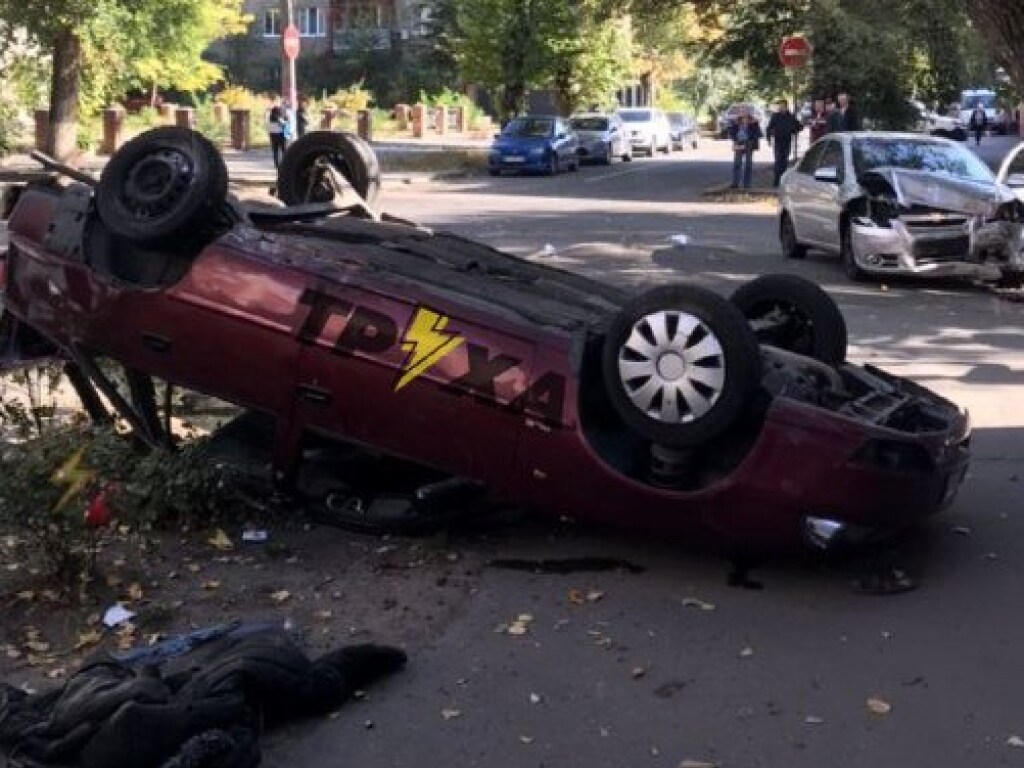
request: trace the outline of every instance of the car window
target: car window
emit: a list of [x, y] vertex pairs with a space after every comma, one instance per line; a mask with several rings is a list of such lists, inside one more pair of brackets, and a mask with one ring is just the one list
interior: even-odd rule
[[624, 110], [618, 113], [624, 122], [648, 122], [652, 121], [652, 114], [650, 110]]
[[815, 169], [834, 167], [839, 171], [839, 180], [842, 181], [844, 173], [843, 153], [841, 143], [837, 141], [832, 140], [826, 142], [824, 147], [820, 155], [820, 159]]
[[819, 141], [812, 145], [808, 151], [807, 151], [797, 167], [798, 172], [811, 175], [818, 166], [818, 160], [825, 146], [826, 142]]
[[925, 140], [871, 138], [856, 139], [853, 144], [853, 163], [858, 177], [875, 168], [891, 167], [934, 172], [972, 181], [991, 182], [994, 174], [973, 152], [959, 145]]
[[552, 135], [555, 123], [555, 121], [549, 118], [517, 118], [508, 124], [503, 132], [507, 135], [514, 137], [547, 137]]
[[607, 129], [609, 125], [609, 120], [604, 117], [582, 117], [580, 118], [574, 118], [570, 120], [571, 127], [576, 130], [589, 131], [602, 131]]

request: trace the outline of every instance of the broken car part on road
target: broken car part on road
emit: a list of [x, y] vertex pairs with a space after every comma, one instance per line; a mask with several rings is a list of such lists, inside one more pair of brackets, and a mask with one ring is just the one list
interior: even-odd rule
[[[486, 496], [596, 521], [700, 540], [707, 538], [743, 550], [835, 545], [843, 540], [897, 530], [937, 512], [954, 498], [968, 466], [968, 419], [952, 403], [907, 380], [845, 361], [845, 325], [827, 294], [815, 285], [770, 276], [751, 282], [733, 302], [689, 284], [664, 286], [637, 296], [591, 279], [525, 261], [464, 238], [381, 218], [367, 211], [366, 191], [297, 183], [319, 202], [253, 209], [228, 196], [223, 161], [205, 138], [184, 129], [160, 129], [132, 139], [107, 166], [97, 186], [73, 184], [63, 190], [33, 187], [22, 194], [10, 218], [11, 244], [3, 263], [8, 362], [23, 361], [27, 333], [81, 370], [85, 395], [98, 388], [142, 437], [155, 446], [167, 445], [153, 396], [153, 376], [230, 401], [267, 419], [273, 480], [283, 491], [297, 487], [307, 457], [325, 442], [423, 467], [426, 485], [454, 476], [463, 499]], [[348, 141], [356, 145], [332, 171], [362, 179], [353, 167], [366, 152], [355, 137], [338, 134], [327, 154]], [[132, 390], [124, 397], [97, 363], [101, 359], [124, 365]], [[284, 162], [306, 181], [328, 161], [306, 156], [302, 163]]]

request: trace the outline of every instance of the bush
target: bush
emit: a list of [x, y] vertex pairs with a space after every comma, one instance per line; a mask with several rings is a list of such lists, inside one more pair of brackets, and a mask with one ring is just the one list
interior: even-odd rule
[[360, 81], [346, 88], [341, 89], [325, 99], [325, 102], [343, 111], [354, 113], [359, 110], [366, 109], [372, 100], [372, 94], [362, 86], [364, 81]]

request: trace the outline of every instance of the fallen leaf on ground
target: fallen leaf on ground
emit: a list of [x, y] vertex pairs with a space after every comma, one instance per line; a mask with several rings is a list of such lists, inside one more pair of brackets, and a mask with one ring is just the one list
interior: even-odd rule
[[128, 595], [131, 600], [137, 601], [142, 599], [144, 595], [143, 589], [141, 585], [137, 583], [132, 583], [128, 589]]
[[100, 632], [96, 630], [91, 630], [80, 634], [73, 650], [78, 650], [98, 644], [101, 640], [102, 636]]
[[580, 590], [576, 589], [570, 589], [568, 593], [568, 600], [570, 604], [581, 605], [585, 602], [583, 594]]
[[41, 654], [49, 651], [50, 647], [50, 643], [37, 640], [30, 640], [24, 643], [24, 647], [32, 652]]
[[214, 580], [210, 580], [202, 582], [202, 588], [205, 590], [213, 590], [218, 589], [221, 585], [220, 581]]
[[287, 590], [280, 590], [271, 594], [271, 599], [276, 603], [280, 604], [288, 601], [291, 597], [291, 593]]
[[447, 721], [461, 716], [461, 711], [456, 709], [442, 709], [441, 712], [442, 717]]
[[206, 542], [219, 551], [229, 551], [234, 548], [234, 544], [228, 536], [222, 529], [218, 528], [212, 536]]
[[890, 712], [892, 708], [891, 704], [880, 698], [876, 697], [872, 697], [867, 699], [866, 705], [869, 711], [877, 715], [886, 715]]
[[638, 666], [633, 668], [631, 672], [633, 678], [638, 679], [644, 677], [646, 673], [646, 669]]
[[201, 565], [194, 563], [187, 563], [186, 568], [192, 573], [198, 573], [201, 569]]
[[66, 675], [66, 668], [61, 667], [50, 670], [47, 674], [48, 678], [52, 679], [56, 679], [62, 677]]

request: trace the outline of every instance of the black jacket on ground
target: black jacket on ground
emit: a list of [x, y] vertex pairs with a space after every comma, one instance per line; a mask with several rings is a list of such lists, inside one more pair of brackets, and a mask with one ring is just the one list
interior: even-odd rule
[[406, 655], [398, 649], [375, 645], [348, 646], [311, 661], [284, 631], [274, 629], [239, 637], [230, 635], [160, 666], [134, 667], [104, 654], [84, 665], [63, 687], [33, 696], [11, 686], [0, 686], [0, 748], [8, 754], [11, 768], [251, 768], [259, 764], [258, 732], [264, 727], [291, 718], [324, 714], [342, 704], [354, 691], [405, 665]]

